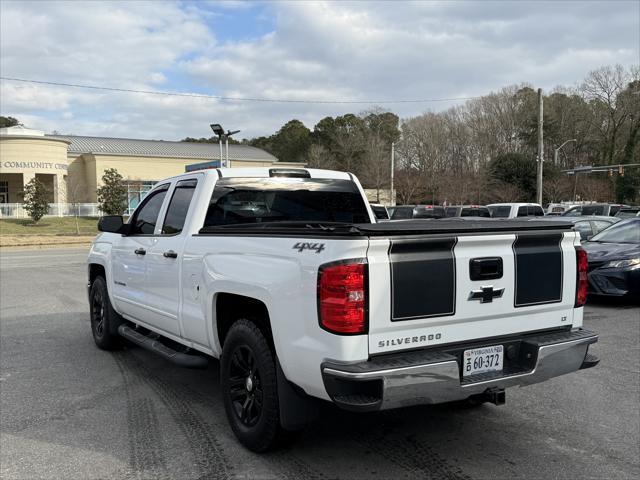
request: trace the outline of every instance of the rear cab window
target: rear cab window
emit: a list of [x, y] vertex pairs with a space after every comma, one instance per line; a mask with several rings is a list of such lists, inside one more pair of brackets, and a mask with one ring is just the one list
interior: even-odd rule
[[491, 211], [491, 216], [497, 218], [509, 218], [511, 210], [511, 206], [491, 206], [493, 207], [489, 207], [490, 213]]
[[205, 218], [204, 227], [208, 227], [238, 224], [301, 221], [318, 222], [366, 223], [371, 222], [365, 202], [355, 184], [351, 180], [296, 178], [224, 178], [217, 181]]

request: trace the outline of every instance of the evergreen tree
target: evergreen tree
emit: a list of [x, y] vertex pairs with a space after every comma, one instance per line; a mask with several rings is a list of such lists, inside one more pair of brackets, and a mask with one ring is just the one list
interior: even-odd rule
[[116, 169], [112, 168], [104, 171], [102, 178], [103, 185], [97, 189], [97, 196], [100, 209], [106, 215], [121, 215], [127, 210], [127, 188], [121, 176]]
[[22, 193], [23, 197], [23, 206], [35, 224], [45, 215], [48, 213], [49, 201], [47, 187], [35, 177], [26, 184]]

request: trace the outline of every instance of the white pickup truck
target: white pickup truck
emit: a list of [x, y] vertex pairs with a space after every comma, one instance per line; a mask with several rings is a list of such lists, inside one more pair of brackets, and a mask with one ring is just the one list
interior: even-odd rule
[[125, 224], [120, 216], [102, 217], [88, 259], [88, 285], [92, 333], [99, 348], [116, 349], [123, 337], [180, 365], [190, 367], [205, 367], [209, 357], [219, 358], [221, 387], [229, 423], [240, 441], [255, 452], [270, 448], [285, 432], [299, 429], [312, 417], [319, 398], [351, 411], [366, 411], [456, 401], [504, 403], [506, 387], [531, 384], [597, 364], [599, 359], [587, 351], [598, 336], [582, 328], [587, 285], [587, 260], [578, 235], [562, 222], [478, 219], [432, 219], [377, 223], [359, 181], [349, 173], [309, 169], [241, 168], [194, 172], [159, 181]]

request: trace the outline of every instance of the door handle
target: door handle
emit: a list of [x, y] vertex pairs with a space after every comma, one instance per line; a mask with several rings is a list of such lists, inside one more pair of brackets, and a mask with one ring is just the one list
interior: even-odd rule
[[146, 250], [142, 248], [139, 248], [134, 251], [134, 253], [137, 255], [144, 255], [146, 254]]
[[168, 250], [163, 253], [163, 256], [167, 258], [177, 258], [178, 254], [174, 251], [172, 250]]

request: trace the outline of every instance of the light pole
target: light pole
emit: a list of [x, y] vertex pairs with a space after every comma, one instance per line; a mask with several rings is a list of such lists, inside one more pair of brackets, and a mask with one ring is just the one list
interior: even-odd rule
[[235, 134], [240, 132], [240, 130], [231, 131], [229, 129], [225, 135], [225, 166], [226, 168], [230, 168], [229, 158], [228, 153], [229, 153], [228, 146], [228, 141], [229, 137]]
[[573, 142], [577, 142], [577, 140], [575, 139], [571, 139], [566, 141], [557, 148], [554, 151], [554, 165], [558, 166], [558, 154], [561, 149], [567, 144]]
[[210, 124], [210, 126], [213, 132], [217, 135], [219, 140], [220, 156], [219, 155], [220, 161], [220, 165], [222, 168], [223, 164], [222, 156], [223, 158], [222, 145], [222, 138], [224, 135], [224, 131], [223, 127], [219, 124]]
[[391, 147], [391, 161], [390, 184], [390, 189], [389, 206], [395, 206], [394, 187], [394, 178], [395, 156], [395, 142], [392, 142]]

